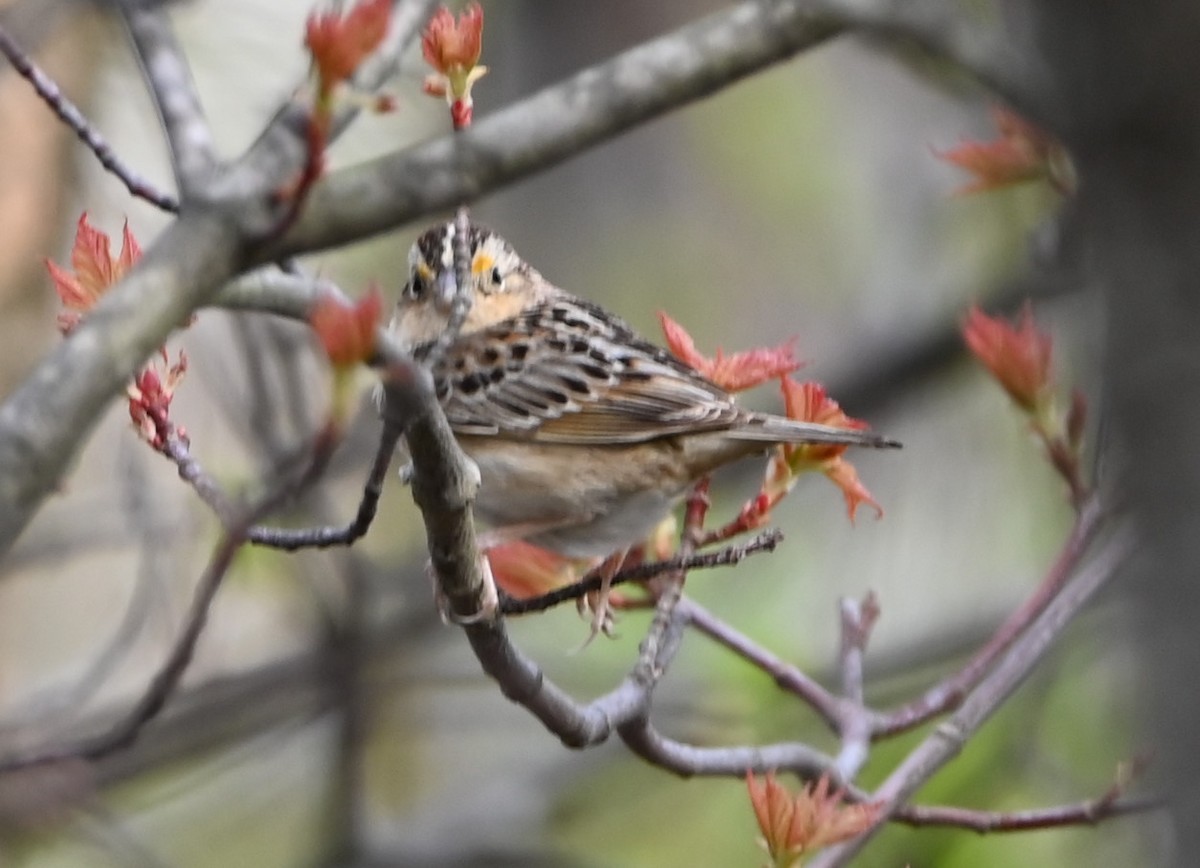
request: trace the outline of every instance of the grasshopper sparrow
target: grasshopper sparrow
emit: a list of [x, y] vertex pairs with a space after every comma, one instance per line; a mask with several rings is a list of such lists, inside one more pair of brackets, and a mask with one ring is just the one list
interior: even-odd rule
[[[614, 573], [623, 552], [644, 539], [697, 480], [721, 466], [782, 443], [822, 443], [886, 447], [899, 445], [874, 433], [830, 427], [741, 409], [730, 395], [664, 349], [649, 343], [614, 315], [551, 284], [521, 258], [503, 238], [477, 225], [469, 228], [472, 304], [460, 333], [439, 358], [433, 371], [438, 397], [462, 448], [479, 467], [481, 482], [473, 508], [493, 529], [493, 540], [519, 538], [571, 558], [615, 557]], [[426, 357], [446, 327], [456, 291], [453, 258], [455, 227], [452, 221], [424, 232], [409, 252], [409, 275], [390, 326], [400, 343], [418, 358]]]

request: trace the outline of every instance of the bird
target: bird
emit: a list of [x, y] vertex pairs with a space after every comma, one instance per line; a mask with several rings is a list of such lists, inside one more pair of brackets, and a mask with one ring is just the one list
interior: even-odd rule
[[718, 468], [780, 444], [841, 444], [882, 448], [898, 446], [898, 442], [869, 431], [832, 427], [744, 409], [730, 394], [664, 348], [645, 339], [618, 316], [553, 284], [519, 256], [507, 240], [480, 224], [468, 224], [470, 307], [457, 334], [446, 344], [445, 335], [458, 292], [453, 255], [458, 229], [454, 220], [425, 230], [410, 248], [407, 275], [390, 326], [392, 337], [418, 361], [431, 361], [436, 396], [459, 445], [478, 467], [480, 482], [474, 504], [475, 514], [490, 526], [489, 542], [520, 539], [571, 559], [603, 559], [608, 573], [615, 573], [625, 552], [645, 539], [696, 482]]

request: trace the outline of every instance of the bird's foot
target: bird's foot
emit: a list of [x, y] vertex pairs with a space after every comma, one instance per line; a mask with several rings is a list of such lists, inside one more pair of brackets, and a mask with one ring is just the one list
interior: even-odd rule
[[622, 550], [608, 557], [600, 564], [598, 571], [601, 582], [600, 588], [579, 598], [577, 608], [581, 616], [590, 618], [590, 633], [577, 651], [582, 651], [601, 633], [610, 638], [615, 635], [616, 618], [610, 602], [611, 582], [624, 563], [629, 550]]

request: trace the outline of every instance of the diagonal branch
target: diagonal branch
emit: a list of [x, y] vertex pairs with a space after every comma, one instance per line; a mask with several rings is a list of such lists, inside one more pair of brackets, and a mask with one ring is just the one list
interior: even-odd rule
[[173, 222], [126, 277], [106, 294], [75, 332], [40, 362], [31, 375], [0, 404], [0, 553], [8, 549], [43, 501], [57, 486], [71, 459], [110, 401], [121, 392], [133, 372], [163, 341], [164, 337], [238, 270], [237, 229], [224, 213], [195, 211]]
[[131, 195], [141, 198], [165, 211], [174, 212], [178, 210], [179, 204], [175, 197], [158, 189], [155, 185], [127, 164], [118, 156], [109, 143], [89, 121], [83, 113], [61, 90], [51, 77], [35, 64], [0, 24], [0, 50], [18, 73], [28, 81], [37, 94], [95, 155], [102, 166], [122, 182]]
[[[459, 620], [485, 673], [495, 680], [506, 698], [525, 707], [567, 746], [581, 748], [604, 742], [616, 728], [628, 741], [649, 737], [648, 720], [650, 697], [655, 681], [673, 654], [682, 618], [665, 603], [659, 608], [670, 617], [648, 673], [642, 662], [613, 690], [588, 704], [581, 704], [545, 676], [544, 672], [511, 643], [496, 603], [495, 589], [478, 547], [470, 507], [479, 480], [478, 471], [458, 445], [435, 396], [430, 372], [394, 349], [385, 339], [378, 344], [384, 372], [385, 426], [403, 425], [412, 463], [411, 491], [424, 519], [432, 568], [452, 618]], [[656, 642], [653, 627], [644, 645]], [[633, 723], [628, 732], [621, 728]]]
[[504, 184], [548, 167], [648, 120], [709, 95], [730, 84], [814, 46], [841, 32], [833, 18], [814, 16], [812, 3], [801, 0], [776, 2], [745, 2], [627, 51], [475, 123], [468, 130], [331, 174], [313, 188], [306, 210], [270, 257], [333, 246], [391, 229], [424, 214], [462, 204]]
[[124, 18], [142, 71], [168, 140], [171, 158], [178, 187], [185, 198], [200, 191], [218, 163], [215, 147], [183, 50], [177, 41], [165, 9], [159, 5], [124, 2], [118, 4]]
[[996, 91], [1018, 103], [1027, 103], [1027, 79], [1013, 72], [1012, 40], [995, 25], [980, 39], [977, 17], [935, 0], [777, 0], [773, 3], [750, 0], [647, 42], [476, 122], [470, 130], [334, 173], [314, 188], [306, 214], [281, 242], [285, 253], [294, 253], [332, 246], [394, 228], [420, 215], [468, 202], [502, 185], [548, 167], [643, 122], [704, 97], [743, 78], [818, 45], [852, 27], [874, 31], [898, 40], [916, 41], [932, 52], [957, 61]]
[[889, 712], [879, 714], [872, 725], [872, 739], [891, 737], [910, 730], [955, 707], [988, 672], [996, 661], [1057, 596], [1079, 562], [1096, 533], [1103, 516], [1099, 499], [1095, 497], [1083, 504], [1074, 524], [1054, 564], [1028, 599], [1007, 618], [985, 645], [980, 648], [962, 669], [930, 688], [917, 698]]
[[681, 602], [681, 609], [685, 611], [691, 626], [773, 678], [778, 688], [795, 695], [812, 708], [832, 731], [840, 730], [843, 713], [841, 700], [797, 667], [790, 664], [749, 637], [722, 621], [690, 598]]

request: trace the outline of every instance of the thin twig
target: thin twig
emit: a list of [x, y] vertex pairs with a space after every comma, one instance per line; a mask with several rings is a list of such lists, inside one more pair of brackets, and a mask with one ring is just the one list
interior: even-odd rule
[[871, 633], [880, 613], [878, 601], [872, 592], [861, 601], [844, 598], [840, 604], [841, 644], [839, 656], [844, 700], [840, 725], [841, 748], [836, 763], [842, 781], [852, 781], [869, 757], [872, 716], [864, 704], [864, 656]]
[[851, 701], [861, 705], [864, 699], [863, 689], [864, 673], [863, 659], [871, 634], [880, 614], [879, 602], [872, 591], [861, 601], [845, 598], [840, 603], [841, 643], [840, 652], [843, 695]]
[[[678, 570], [663, 576], [658, 582], [655, 612], [649, 628], [639, 648], [639, 661], [632, 674], [633, 678], [643, 684], [647, 692], [647, 705], [650, 693], [665, 673], [675, 654], [681, 640], [686, 618], [677, 612], [687, 574], [686, 570]], [[695, 483], [685, 502], [684, 518], [679, 553], [682, 557], [692, 557], [696, 551], [696, 541], [703, 533], [703, 525], [711, 503], [709, 496], [710, 479], [706, 476]], [[623, 739], [630, 739], [631, 731], [650, 726], [648, 715], [619, 729]]]
[[223, 523], [230, 523], [234, 520], [235, 506], [214, 477], [209, 474], [191, 453], [189, 440], [176, 430], [165, 436], [161, 453], [175, 464], [180, 478], [191, 486], [204, 503], [212, 510]]
[[702, 776], [744, 777], [746, 772], [787, 771], [809, 780], [816, 779], [824, 773], [836, 774], [833, 759], [805, 744], [789, 742], [755, 746], [703, 747], [679, 742], [662, 735], [646, 720], [621, 729], [622, 739], [633, 752], [647, 762], [683, 777]]
[[815, 711], [832, 731], [839, 731], [842, 715], [841, 704], [838, 698], [805, 673], [718, 618], [689, 597], [680, 602], [680, 609], [686, 616], [691, 626], [745, 660], [771, 677], [780, 688], [799, 697]]
[[1151, 797], [1109, 800], [1104, 798], [1045, 808], [1006, 812], [978, 811], [964, 808], [937, 806], [906, 806], [896, 811], [891, 818], [893, 822], [916, 827], [948, 827], [961, 828], [982, 834], [1004, 832], [1017, 832], [1077, 825], [1094, 825], [1107, 819], [1158, 810], [1165, 806], [1164, 800]]
[[[324, 548], [349, 545], [365, 535], [373, 522], [400, 431], [384, 428], [355, 516], [348, 524], [340, 527], [324, 526], [297, 529], [252, 525], [246, 529], [246, 542], [265, 547], [291, 551], [307, 548]], [[227, 494], [191, 453], [187, 440], [175, 435], [165, 439], [163, 454], [176, 464], [180, 478], [187, 482], [222, 521], [228, 523], [232, 521], [235, 509]]]
[[165, 211], [176, 213], [180, 204], [174, 196], [161, 190], [122, 160], [107, 141], [80, 110], [61, 90], [51, 77], [35, 64], [0, 24], [0, 50], [20, 75], [28, 81], [38, 95], [63, 123], [67, 125], [95, 156], [103, 168], [119, 179], [133, 196], [140, 198]]
[[340, 528], [327, 526], [302, 529], [288, 529], [259, 526], [251, 527], [247, 534], [247, 541], [255, 545], [292, 551], [303, 548], [325, 548], [333, 546], [348, 546], [366, 534], [373, 522], [400, 433], [398, 430], [385, 428], [381, 435], [369, 476], [364, 486], [355, 517], [346, 525]]
[[[619, 571], [609, 582], [610, 586], [639, 581], [645, 581], [672, 572], [736, 565], [747, 557], [757, 553], [773, 551], [783, 538], [782, 532], [772, 528], [742, 544], [729, 546], [715, 552], [687, 555], [682, 554], [667, 560], [639, 564]], [[547, 610], [565, 602], [579, 599], [601, 589], [603, 578], [594, 571], [578, 581], [564, 587], [536, 597], [526, 599], [506, 598], [501, 601], [501, 612], [506, 615], [517, 615]]]
[[1073, 825], [1094, 824], [1113, 817], [1159, 809], [1164, 805], [1163, 800], [1151, 797], [1123, 798], [1132, 783], [1140, 777], [1148, 762], [1141, 757], [1119, 764], [1115, 779], [1108, 789], [1097, 798], [1054, 807], [1007, 812], [984, 811], [948, 806], [907, 805], [893, 812], [892, 821], [916, 827], [931, 826], [948, 826], [968, 829], [979, 833], [1023, 831]]
[[[439, 0], [397, 0], [393, 4], [393, 11], [390, 31], [384, 42], [360, 67], [355, 73], [353, 83], [356, 90], [365, 93], [375, 92], [399, 71], [401, 56], [430, 18]], [[361, 105], [354, 101], [347, 100], [337, 108], [330, 126], [329, 137], [330, 145], [342, 135], [361, 114]]]

